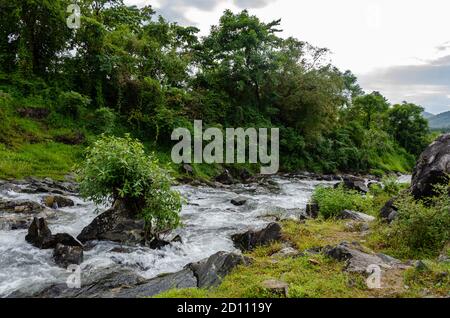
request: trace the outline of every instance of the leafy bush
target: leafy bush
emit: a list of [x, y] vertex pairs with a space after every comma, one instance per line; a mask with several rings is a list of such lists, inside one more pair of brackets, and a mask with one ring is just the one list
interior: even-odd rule
[[78, 169], [80, 184], [80, 192], [82, 196], [93, 201], [97, 204], [106, 203], [111, 199], [123, 201], [132, 215], [144, 219], [149, 233], [153, 234], [179, 226], [179, 212], [181, 208], [181, 199], [179, 194], [171, 189], [171, 179], [164, 170], [160, 168], [156, 159], [152, 156], [146, 155], [142, 143], [127, 135], [123, 138], [103, 136], [88, 148], [86, 159]]
[[90, 103], [90, 99], [74, 91], [68, 92], [63, 92], [59, 94], [56, 107], [57, 111], [62, 114], [73, 118], [74, 119], [78, 119], [86, 108]]
[[364, 197], [356, 191], [350, 191], [343, 188], [343, 186], [339, 186], [338, 188], [330, 188], [318, 186], [315, 191], [312, 198], [319, 206], [319, 210], [321, 215], [326, 218], [334, 217], [338, 215], [341, 211], [345, 210], [368, 211], [371, 204], [371, 197]]
[[97, 109], [94, 114], [94, 118], [92, 122], [92, 128], [98, 133], [104, 133], [109, 134], [113, 131], [116, 119], [116, 115], [114, 111], [109, 108], [105, 107], [100, 107], [102, 108]]
[[399, 256], [411, 257], [420, 256], [436, 256], [450, 239], [450, 198], [445, 185], [438, 187], [438, 195], [428, 200], [428, 202], [414, 200], [411, 194], [407, 193], [402, 193], [396, 203], [398, 210], [397, 217], [391, 225], [382, 232], [382, 239], [391, 249], [396, 251]]

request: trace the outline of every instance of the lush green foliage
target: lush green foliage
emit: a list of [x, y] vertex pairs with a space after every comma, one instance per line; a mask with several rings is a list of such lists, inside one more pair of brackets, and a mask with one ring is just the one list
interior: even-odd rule
[[151, 155], [146, 155], [142, 144], [128, 136], [122, 138], [103, 136], [87, 149], [86, 159], [80, 166], [78, 170], [80, 185], [80, 192], [82, 196], [93, 201], [98, 204], [106, 203], [111, 199], [125, 201], [126, 205], [130, 212], [143, 218], [151, 232], [155, 233], [176, 227], [179, 223], [179, 212], [181, 208], [181, 200], [179, 194], [171, 189], [171, 180], [165, 171], [159, 167], [158, 163]]
[[383, 230], [379, 239], [384, 242], [388, 248], [394, 250], [396, 254], [405, 257], [435, 256], [439, 254], [445, 245], [450, 239], [450, 200], [447, 187], [441, 187], [437, 196], [430, 199], [425, 202], [421, 201], [417, 201], [407, 192], [402, 193], [396, 203], [398, 210], [397, 217], [391, 225]]
[[[409, 171], [414, 163], [414, 158], [424, 146], [427, 127], [416, 112], [420, 107], [410, 104], [390, 106], [379, 92], [365, 94], [350, 71], [342, 72], [328, 62], [328, 51], [297, 39], [279, 37], [281, 20], [266, 23], [245, 11], [234, 13], [227, 10], [208, 35], [200, 38], [196, 27], [184, 27], [156, 17], [151, 7], [126, 6], [122, 0], [81, 0], [77, 2], [81, 8], [81, 26], [76, 32], [66, 27], [66, 8], [70, 0], [26, 0], [12, 3], [1, 2], [0, 37], [0, 89], [12, 94], [12, 100], [19, 104], [24, 100], [40, 99], [39, 104], [52, 110], [47, 120], [49, 127], [79, 129], [84, 133], [121, 135], [127, 131], [165, 152], [171, 147], [170, 135], [173, 129], [180, 126], [191, 128], [193, 119], [203, 119], [205, 127], [280, 127], [280, 165], [285, 170], [314, 170], [319, 172], [352, 171], [369, 171], [380, 174], [386, 171]], [[12, 105], [8, 117], [0, 109], [0, 119], [9, 133], [0, 137], [5, 144], [20, 143], [20, 138], [27, 138], [25, 132], [14, 133], [16, 105]]]
[[319, 206], [319, 210], [321, 215], [326, 218], [334, 217], [344, 210], [363, 211], [368, 210], [367, 206], [371, 204], [371, 197], [364, 197], [359, 193], [355, 191], [351, 191], [347, 190], [342, 186], [335, 188], [331, 188], [318, 186], [315, 191], [312, 198]]

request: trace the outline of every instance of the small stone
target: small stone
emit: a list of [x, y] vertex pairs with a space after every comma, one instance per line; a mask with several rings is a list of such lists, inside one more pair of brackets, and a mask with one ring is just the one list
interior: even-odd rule
[[262, 287], [275, 294], [278, 295], [286, 297], [288, 296], [288, 284], [284, 282], [272, 279], [271, 279], [263, 281], [262, 283]]

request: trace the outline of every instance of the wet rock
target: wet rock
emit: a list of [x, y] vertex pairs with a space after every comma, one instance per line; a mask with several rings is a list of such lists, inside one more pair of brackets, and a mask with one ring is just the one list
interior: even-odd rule
[[287, 297], [288, 295], [288, 284], [284, 282], [277, 280], [271, 279], [269, 280], [265, 280], [261, 285], [262, 287], [272, 293], [280, 296]]
[[58, 195], [48, 195], [43, 197], [43, 203], [48, 207], [52, 208], [56, 208], [69, 207], [74, 206], [74, 201], [68, 198]]
[[0, 200], [0, 211], [6, 212], [21, 213], [37, 213], [41, 212], [44, 208], [44, 207], [37, 203], [32, 201], [22, 200], [14, 200], [8, 201]]
[[48, 249], [53, 248], [60, 243], [68, 246], [81, 247], [83, 245], [70, 235], [66, 233], [60, 233], [53, 235], [48, 227], [46, 220], [44, 218], [40, 218], [34, 217], [34, 218], [28, 230], [28, 233], [25, 238], [26, 241], [36, 247], [43, 249]]
[[371, 222], [375, 220], [375, 217], [359, 212], [348, 210], [344, 210], [342, 211], [341, 211], [337, 217], [337, 218], [342, 219], [348, 219], [358, 221], [367, 222]]
[[240, 249], [245, 251], [254, 249], [255, 247], [268, 244], [272, 242], [281, 240], [281, 226], [277, 223], [270, 223], [267, 227], [261, 230], [256, 231], [251, 230], [244, 233], [232, 235], [232, 239], [235, 246]]
[[201, 288], [205, 288], [219, 285], [223, 278], [230, 273], [232, 269], [239, 265], [247, 265], [251, 262], [248, 258], [238, 254], [223, 252], [219, 252], [202, 261], [195, 263], [187, 264], [187, 268], [191, 269], [197, 279], [197, 287]]
[[83, 247], [83, 244], [82, 244], [72, 236], [66, 233], [58, 233], [54, 235], [53, 236], [53, 240], [56, 247], [57, 244], [61, 244], [66, 246], [77, 247]]
[[235, 266], [242, 264], [248, 264], [249, 260], [242, 256], [233, 253], [219, 252], [204, 260], [196, 263], [189, 264], [183, 269], [177, 272], [168, 274], [163, 274], [151, 279], [146, 279], [129, 270], [114, 270], [108, 273], [102, 272], [89, 277], [82, 277], [82, 285], [80, 289], [68, 288], [66, 284], [53, 284], [36, 293], [29, 295], [18, 292], [9, 296], [12, 297], [62, 298], [137, 298], [153, 296], [165, 291], [176, 288], [192, 288], [201, 287], [206, 288], [217, 285]]
[[369, 188], [367, 187], [364, 179], [356, 177], [346, 176], [343, 178], [343, 182], [339, 183], [334, 186], [336, 188], [342, 185], [345, 188], [351, 190], [357, 191], [364, 194], [368, 192], [369, 192]]
[[116, 202], [112, 208], [104, 212], [98, 216], [87, 226], [86, 226], [78, 236], [77, 239], [83, 243], [93, 240], [106, 240], [126, 244], [145, 244], [145, 225], [144, 221], [133, 218], [129, 216], [129, 212], [125, 207], [124, 202]]
[[318, 217], [319, 213], [319, 206], [317, 203], [313, 202], [306, 204], [306, 215], [309, 217], [314, 219]]
[[377, 265], [383, 268], [388, 269], [400, 264], [400, 261], [391, 257], [387, 255], [381, 254], [372, 254], [364, 251], [360, 245], [356, 243], [351, 243], [343, 242], [336, 246], [328, 246], [323, 249], [323, 253], [328, 256], [339, 261], [345, 261], [346, 265], [345, 270], [349, 272], [365, 273], [369, 265]]
[[430, 144], [420, 156], [413, 172], [411, 186], [411, 191], [416, 199], [433, 196], [435, 193], [434, 187], [439, 184], [446, 184], [449, 180], [448, 175], [450, 172], [450, 134], [444, 134], [438, 138], [431, 144]]
[[230, 172], [226, 169], [220, 174], [220, 175], [215, 178], [215, 181], [219, 182], [223, 184], [230, 185], [235, 183], [235, 181]]
[[395, 205], [395, 202], [397, 199], [398, 198], [394, 197], [387, 202], [381, 210], [380, 213], [380, 217], [384, 220], [390, 223], [391, 222], [396, 218], [398, 209]]
[[180, 235], [176, 235], [171, 241], [172, 242], [183, 243], [183, 241]]
[[65, 268], [72, 264], [76, 264], [78, 265], [82, 263], [83, 259], [83, 251], [82, 247], [78, 246], [69, 246], [58, 243], [55, 248], [53, 252], [53, 257], [56, 264], [60, 266]]
[[172, 243], [158, 238], [154, 238], [149, 244], [149, 247], [152, 249], [161, 249], [171, 244]]
[[158, 276], [143, 283], [130, 287], [125, 286], [121, 288], [116, 292], [113, 293], [112, 297], [127, 298], [131, 298], [150, 297], [171, 289], [193, 288], [197, 287], [197, 280], [193, 273], [190, 269], [186, 268], [178, 272], [169, 274], [165, 274]]
[[247, 203], [248, 199], [244, 197], [240, 196], [238, 197], [237, 197], [231, 200], [231, 203], [236, 206], [241, 206]]
[[35, 217], [28, 230], [28, 233], [25, 238], [26, 241], [36, 247], [43, 249], [53, 248], [55, 246], [52, 234], [50, 230], [47, 225], [47, 223], [44, 218], [37, 218]]

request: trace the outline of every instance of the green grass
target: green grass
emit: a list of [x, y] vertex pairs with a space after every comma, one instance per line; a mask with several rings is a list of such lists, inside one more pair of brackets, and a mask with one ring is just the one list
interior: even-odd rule
[[74, 146], [51, 142], [46, 143], [32, 144], [24, 144], [13, 149], [11, 149], [0, 143], [0, 178], [23, 178], [29, 176], [42, 177], [50, 177], [56, 179], [61, 179], [72, 170], [75, 164], [82, 158], [83, 146]]

